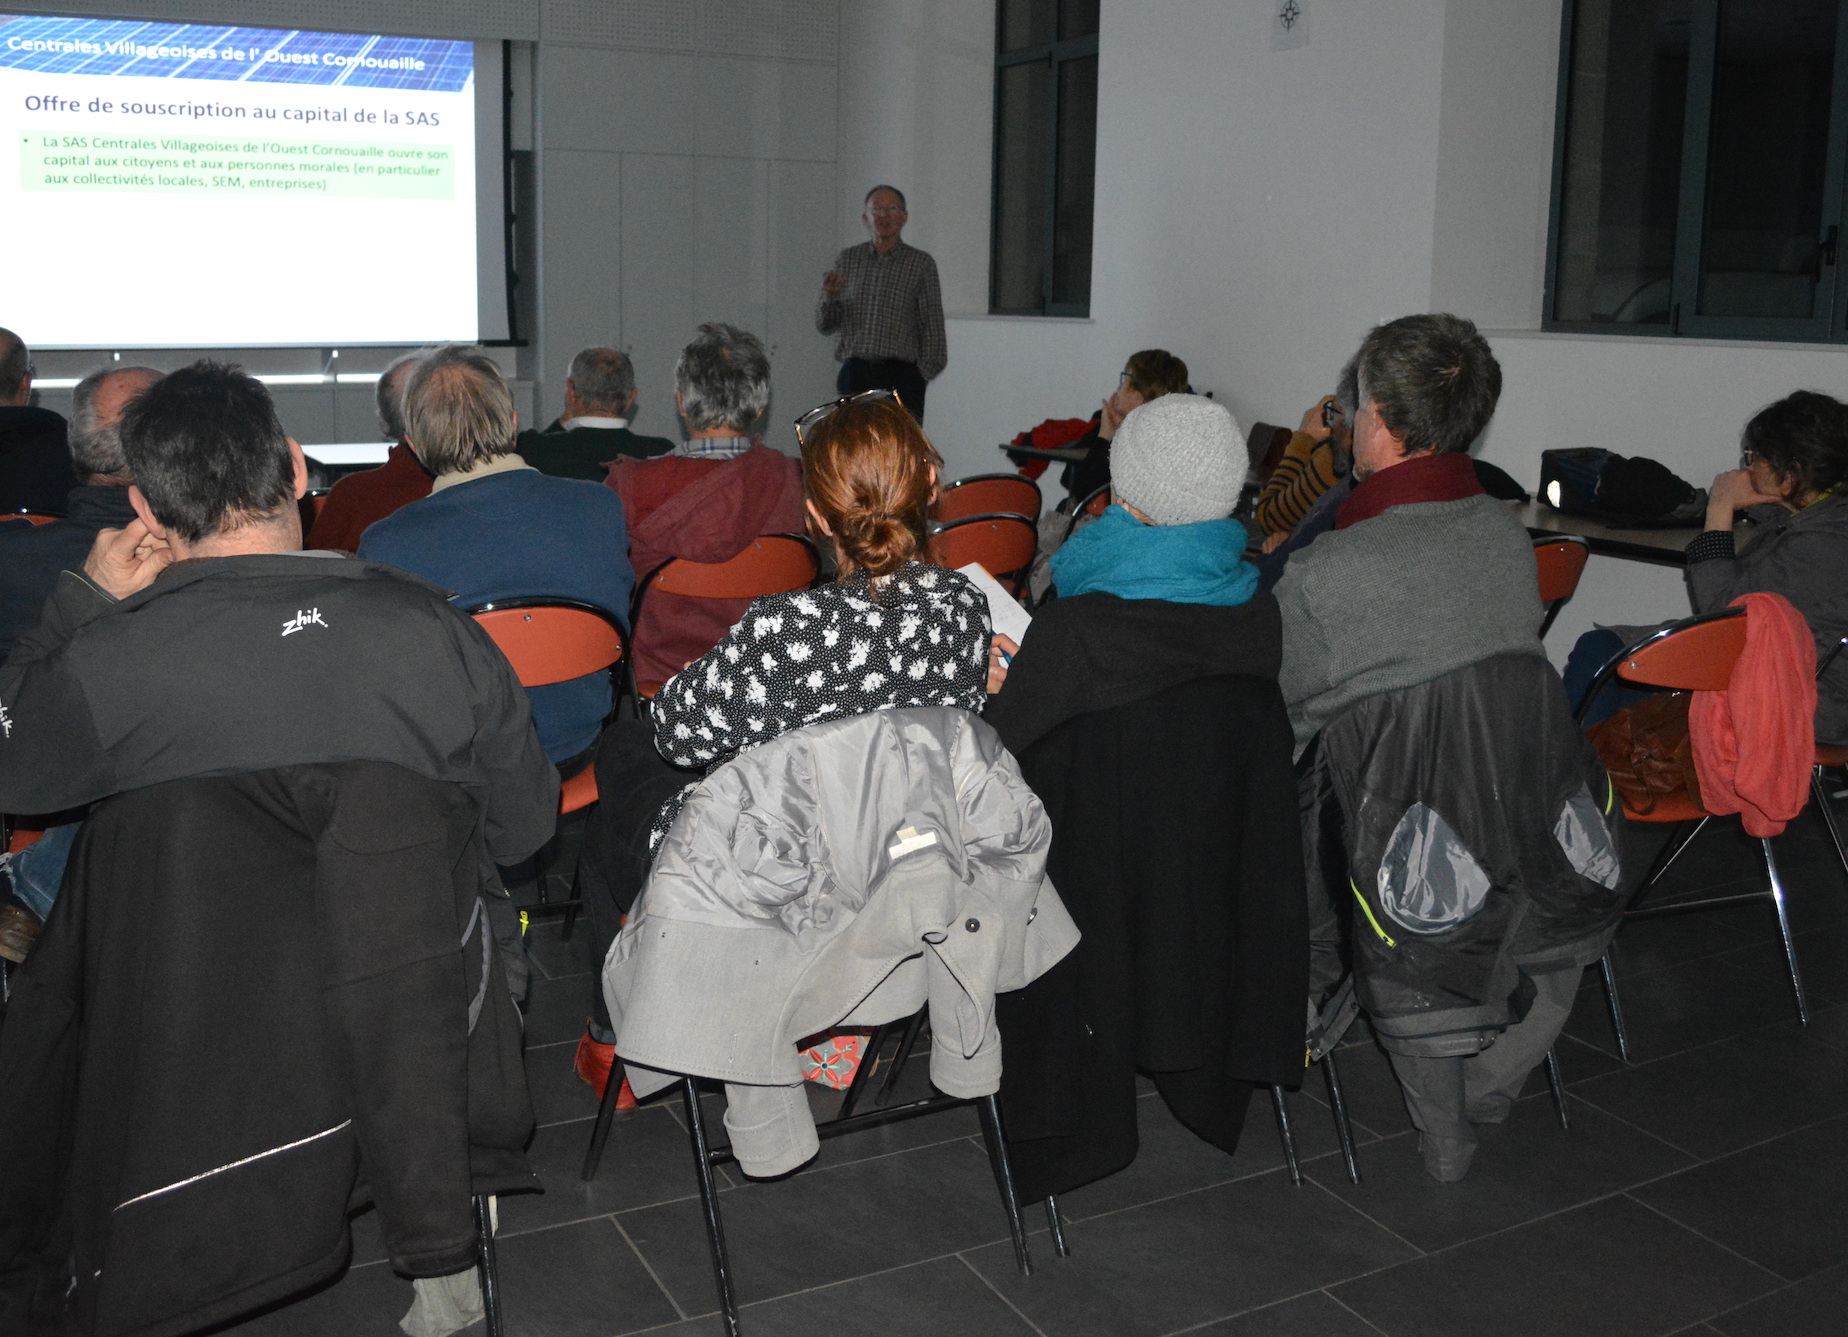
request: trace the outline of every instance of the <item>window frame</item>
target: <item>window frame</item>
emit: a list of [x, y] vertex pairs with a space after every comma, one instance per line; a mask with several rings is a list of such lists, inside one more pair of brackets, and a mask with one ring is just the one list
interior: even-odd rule
[[1837, 32], [1821, 225], [1835, 231], [1834, 255], [1819, 283], [1819, 313], [1808, 318], [1701, 315], [1697, 308], [1705, 221], [1715, 72], [1723, 0], [1690, 0], [1688, 73], [1683, 108], [1680, 180], [1676, 211], [1675, 250], [1670, 279], [1670, 320], [1665, 324], [1557, 319], [1556, 312], [1573, 71], [1572, 61], [1579, 0], [1566, 0], [1562, 8], [1541, 330], [1548, 332], [1586, 333], [1628, 338], [1696, 338], [1820, 344], [1848, 344], [1848, 264], [1844, 263], [1843, 248], [1848, 245], [1848, 0], [1837, 0]]
[[[1098, 56], [1099, 37], [1097, 33], [1061, 40], [1056, 37], [1056, 8], [1053, 40], [1012, 51], [1003, 51], [1006, 0], [995, 0], [995, 53], [991, 121], [991, 192], [988, 311], [992, 315], [1029, 317], [1040, 316], [1089, 318], [1091, 304], [1052, 301], [1053, 265], [1058, 207], [1059, 132], [1062, 114], [1061, 66], [1069, 61]], [[1037, 310], [1002, 309], [998, 303], [1002, 197], [1002, 69], [1031, 63], [1049, 63], [1052, 105], [1045, 142], [1041, 147], [1046, 205], [1041, 225], [1040, 249], [1041, 263], [1040, 304]], [[1093, 183], [1093, 218], [1095, 205], [1095, 131], [1091, 143]]]

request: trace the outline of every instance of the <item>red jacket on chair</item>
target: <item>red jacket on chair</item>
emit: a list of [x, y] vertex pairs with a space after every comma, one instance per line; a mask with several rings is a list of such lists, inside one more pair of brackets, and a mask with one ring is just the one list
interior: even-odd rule
[[1817, 702], [1815, 641], [1804, 618], [1782, 595], [1750, 592], [1732, 601], [1730, 606], [1746, 608], [1746, 641], [1725, 692], [1694, 692], [1690, 712], [1690, 735], [1703, 806], [1716, 816], [1739, 812], [1747, 834], [1761, 838], [1777, 835], [1806, 805], [1815, 749], [1814, 720]]

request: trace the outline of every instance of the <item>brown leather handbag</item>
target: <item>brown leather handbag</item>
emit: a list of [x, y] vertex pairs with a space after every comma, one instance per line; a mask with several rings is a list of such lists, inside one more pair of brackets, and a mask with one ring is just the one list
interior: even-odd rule
[[1693, 760], [1689, 728], [1690, 691], [1654, 693], [1585, 731], [1629, 811], [1640, 815], [1652, 813], [1660, 797], [1684, 791], [1697, 806], [1702, 800]]

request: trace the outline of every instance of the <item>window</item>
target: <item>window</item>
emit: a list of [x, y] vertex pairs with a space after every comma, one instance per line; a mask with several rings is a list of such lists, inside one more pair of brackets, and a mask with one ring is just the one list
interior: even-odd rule
[[1845, 226], [1843, 180], [1848, 140], [1848, 0], [1570, 0], [1564, 30], [1546, 309], [1548, 329], [1848, 342], [1848, 280], [1838, 264], [1838, 240]]
[[990, 311], [1009, 314], [1089, 315], [1096, 121], [1099, 0], [998, 0]]

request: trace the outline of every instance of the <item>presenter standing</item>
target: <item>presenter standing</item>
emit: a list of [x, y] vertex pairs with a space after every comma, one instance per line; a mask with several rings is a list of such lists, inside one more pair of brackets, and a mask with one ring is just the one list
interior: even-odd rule
[[842, 396], [878, 388], [892, 389], [917, 420], [923, 420], [926, 385], [947, 365], [947, 349], [937, 268], [932, 257], [900, 240], [908, 216], [904, 195], [894, 187], [880, 184], [867, 193], [863, 218], [873, 239], [841, 251], [834, 268], [823, 277], [823, 293], [815, 314], [818, 331], [836, 336], [836, 358], [842, 363], [836, 384]]

